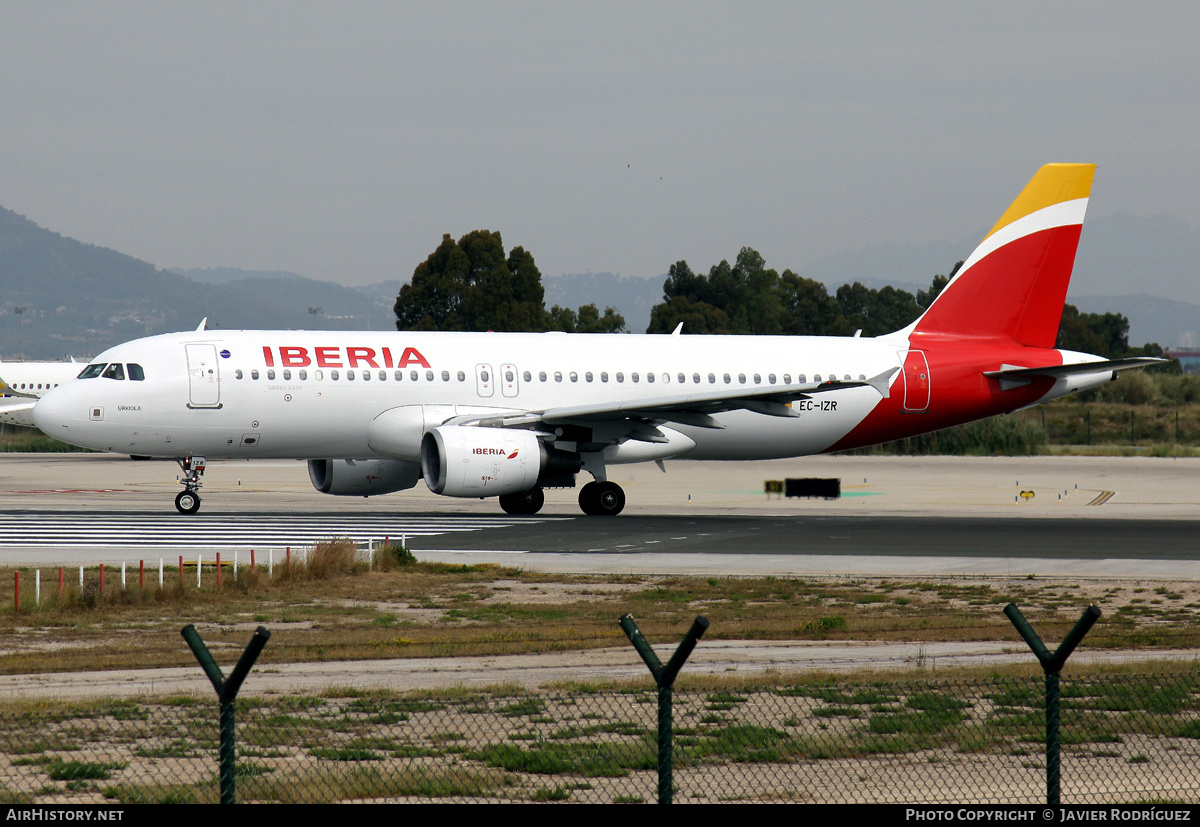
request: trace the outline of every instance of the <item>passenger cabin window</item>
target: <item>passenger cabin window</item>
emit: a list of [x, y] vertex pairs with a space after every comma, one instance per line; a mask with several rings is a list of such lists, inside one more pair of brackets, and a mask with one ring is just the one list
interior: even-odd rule
[[125, 380], [125, 374], [123, 366], [117, 362], [109, 365], [102, 375], [105, 378], [117, 380]]

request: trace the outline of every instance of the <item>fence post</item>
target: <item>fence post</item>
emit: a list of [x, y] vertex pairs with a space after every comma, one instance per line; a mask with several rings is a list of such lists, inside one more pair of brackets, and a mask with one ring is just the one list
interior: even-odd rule
[[631, 614], [620, 617], [619, 624], [652, 673], [658, 688], [658, 800], [660, 804], [671, 804], [673, 796], [673, 682], [700, 638], [709, 626], [707, 618], [698, 616], [666, 666], [663, 666], [637, 626]]
[[1046, 713], [1046, 803], [1050, 806], [1058, 806], [1060, 802], [1060, 673], [1067, 660], [1074, 650], [1101, 615], [1101, 611], [1094, 605], [1089, 607], [1053, 653], [1049, 651], [1015, 604], [1011, 603], [1005, 607], [1004, 612], [1038, 659], [1045, 673]]
[[220, 706], [219, 777], [220, 785], [220, 804], [236, 804], [236, 772], [235, 701], [241, 685], [270, 637], [270, 632], [260, 625], [228, 679], [224, 677], [193, 625], [189, 624], [180, 631], [182, 635], [216, 690]]

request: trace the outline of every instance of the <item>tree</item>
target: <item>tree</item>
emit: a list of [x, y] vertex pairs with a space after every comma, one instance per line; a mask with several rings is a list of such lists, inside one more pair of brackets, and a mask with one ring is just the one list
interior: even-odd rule
[[732, 265], [726, 259], [711, 267], [707, 276], [696, 276], [684, 260], [672, 265], [664, 285], [664, 300], [652, 309], [651, 322], [647, 332], [671, 332], [682, 320], [688, 333], [782, 334], [786, 311], [780, 299], [780, 277], [775, 270], [766, 268], [764, 258], [750, 247], [743, 247]]
[[624, 319], [609, 307], [602, 316], [594, 305], [585, 305], [577, 313], [557, 306], [549, 313], [545, 308], [541, 276], [531, 253], [521, 247], [514, 247], [506, 257], [500, 233], [486, 230], [476, 230], [456, 241], [447, 233], [437, 249], [415, 269], [411, 283], [402, 286], [394, 306], [397, 330], [481, 331], [525, 331], [566, 330], [570, 332], [624, 332]]
[[1129, 321], [1124, 315], [1113, 313], [1082, 313], [1073, 305], [1065, 304], [1056, 343], [1057, 348], [1090, 353], [1112, 359], [1124, 357], [1129, 353], [1128, 337]]
[[592, 303], [580, 307], [577, 313], [569, 309], [554, 305], [549, 312], [550, 319], [548, 329], [572, 333], [615, 333], [626, 332], [624, 317], [619, 314], [611, 307], [606, 307], [602, 316], [596, 305]]

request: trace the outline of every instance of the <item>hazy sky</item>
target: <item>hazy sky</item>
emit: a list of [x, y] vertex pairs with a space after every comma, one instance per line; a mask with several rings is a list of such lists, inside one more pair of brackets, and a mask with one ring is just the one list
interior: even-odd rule
[[284, 269], [352, 285], [405, 277], [449, 234], [487, 228], [532, 251], [543, 274], [610, 271], [633, 276], [659, 275], [679, 258], [702, 270], [750, 245], [778, 269], [795, 268], [835, 252], [880, 244], [957, 239], [990, 227], [1039, 165], [1052, 161], [1098, 162], [1091, 215], [1169, 213], [1199, 228], [1200, 3], [828, 2], [377, 2], [0, 2], [0, 204], [58, 232], [167, 266]]

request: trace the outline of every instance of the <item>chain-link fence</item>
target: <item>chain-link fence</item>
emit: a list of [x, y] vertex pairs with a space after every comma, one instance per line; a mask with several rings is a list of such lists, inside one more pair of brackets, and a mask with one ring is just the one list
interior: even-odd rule
[[[239, 700], [237, 797], [240, 802], [319, 802], [401, 800], [652, 802], [656, 798], [655, 691], [552, 692], [507, 690], [407, 694], [342, 690], [315, 696], [271, 696]], [[675, 692], [675, 802], [748, 801], [948, 803], [1040, 803], [1045, 797], [1043, 683], [1041, 677], [991, 680], [784, 686], [726, 691]], [[0, 713], [0, 795], [8, 803], [217, 801], [217, 705], [210, 696], [161, 699], [9, 703]], [[1063, 680], [1062, 803], [1200, 800], [1200, 675], [1162, 674], [1153, 676]]]

